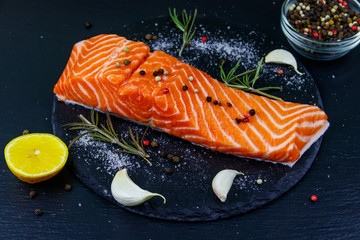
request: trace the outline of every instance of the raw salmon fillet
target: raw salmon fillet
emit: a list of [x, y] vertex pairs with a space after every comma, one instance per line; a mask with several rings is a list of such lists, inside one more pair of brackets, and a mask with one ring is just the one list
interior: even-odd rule
[[[149, 125], [170, 134], [214, 150], [240, 156], [284, 164], [292, 166], [311, 145], [325, 132], [329, 125], [326, 114], [317, 106], [272, 100], [265, 97], [259, 96], [228, 87], [201, 71], [161, 51], [150, 52], [148, 47], [145, 43], [130, 41], [116, 35], [99, 35], [76, 44], [73, 49], [67, 65], [62, 75], [54, 88], [54, 92], [59, 100], [83, 105], [96, 108], [103, 111], [108, 111], [125, 118]], [[162, 68], [166, 74], [153, 75], [152, 74]], [[254, 116], [248, 116], [250, 108], [256, 111]], [[238, 123], [236, 119], [246, 119], [250, 121]], [[123, 60], [129, 60], [131, 64], [125, 65]], [[130, 50], [125, 52], [125, 46]]]

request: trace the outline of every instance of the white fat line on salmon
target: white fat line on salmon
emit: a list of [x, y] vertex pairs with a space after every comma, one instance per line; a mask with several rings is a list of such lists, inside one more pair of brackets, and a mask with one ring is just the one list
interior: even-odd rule
[[88, 97], [91, 98], [93, 98], [90, 96], [94, 96], [96, 97], [96, 101], [98, 105], [97, 104], [96, 108], [100, 108], [101, 107], [100, 100], [98, 93], [95, 88], [94, 86], [84, 79], [83, 82], [84, 84], [89, 85], [87, 86], [91, 89], [89, 90], [92, 90], [93, 94], [89, 94], [88, 92]]
[[[112, 94], [109, 92], [105, 83], [101, 81], [97, 82], [97, 90], [98, 88], [101, 92], [102, 96], [103, 97], [98, 99], [105, 99], [105, 105], [102, 106], [102, 109], [108, 109], [110, 111], [109, 107], [110, 105], [108, 100], [108, 96], [111, 96], [112, 98]], [[110, 94], [107, 94], [103, 91], [106, 91]]]

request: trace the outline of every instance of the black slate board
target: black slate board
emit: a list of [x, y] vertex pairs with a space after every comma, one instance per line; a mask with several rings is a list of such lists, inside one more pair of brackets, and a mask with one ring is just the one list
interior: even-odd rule
[[[294, 186], [305, 174], [309, 169], [315, 158], [321, 143], [321, 139], [314, 143], [296, 164], [292, 167], [246, 159], [212, 151], [156, 130], [150, 130], [147, 135], [147, 139], [157, 141], [160, 145], [158, 149], [147, 148], [154, 166], [149, 166], [145, 161], [133, 156], [112, 153], [117, 147], [101, 143], [81, 141], [76, 144], [70, 149], [68, 165], [82, 182], [96, 193], [112, 202], [116, 203], [110, 193], [110, 185], [115, 173], [123, 167], [127, 167], [129, 175], [135, 183], [147, 190], [163, 194], [167, 200], [165, 206], [160, 198], [154, 198], [137, 207], [124, 207], [130, 211], [143, 215], [156, 218], [180, 221], [202, 221], [228, 217], [247, 212], [263, 205], [277, 198]], [[213, 78], [218, 78], [218, 71], [217, 60], [221, 58], [228, 58], [226, 68], [236, 63], [234, 57], [243, 59], [243, 70], [256, 67], [258, 61], [270, 51], [283, 46], [275, 43], [269, 38], [247, 26], [229, 24], [216, 18], [203, 16], [196, 21], [199, 27], [192, 43], [193, 47], [185, 50], [181, 60], [209, 73]], [[305, 72], [303, 76], [298, 75], [288, 66], [269, 64], [265, 64], [262, 75], [256, 86], [270, 85], [283, 86], [283, 91], [271, 92], [285, 100], [318, 105], [322, 107], [321, 99], [314, 81], [299, 62], [299, 71]], [[147, 42], [153, 50], [162, 50], [175, 56], [177, 52], [179, 44], [166, 44], [182, 37], [174, 28], [168, 17], [140, 21], [125, 27], [124, 32], [118, 34], [134, 40], [143, 40], [143, 36], [147, 33], [158, 34], [159, 40]], [[58, 136], [67, 143], [79, 133], [61, 128], [63, 124], [76, 121], [79, 113], [89, 118], [89, 110], [81, 106], [67, 104], [57, 101], [55, 97], [52, 122], [54, 134]], [[211, 188], [211, 181], [217, 172], [226, 168], [242, 171], [245, 175], [236, 178], [225, 203], [221, 203], [214, 194]], [[113, 123], [118, 135], [128, 140], [127, 131], [129, 126], [140, 133], [144, 132], [145, 127], [136, 123], [113, 116]], [[174, 164], [159, 156], [160, 150], [179, 156], [181, 160], [181, 164]], [[219, 51], [219, 47], [225, 42], [230, 42], [234, 44], [245, 44], [235, 51]], [[165, 167], [171, 167], [175, 169], [172, 175], [167, 175], [163, 172]], [[199, 41], [202, 35], [207, 35], [209, 40], [205, 44]], [[275, 72], [279, 67], [284, 70], [284, 74], [280, 76]], [[258, 186], [255, 181], [260, 178], [265, 182]], [[100, 119], [104, 121], [104, 114], [100, 114]], [[239, 56], [233, 56], [232, 53], [239, 53]], [[206, 44], [215, 47], [202, 46]], [[249, 51], [242, 52], [242, 48]]]

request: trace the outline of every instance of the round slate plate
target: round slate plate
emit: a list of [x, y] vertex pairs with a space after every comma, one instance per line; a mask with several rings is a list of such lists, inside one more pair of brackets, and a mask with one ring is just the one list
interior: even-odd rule
[[[253, 210], [275, 199], [293, 187], [307, 172], [315, 158], [321, 143], [321, 139], [314, 143], [293, 167], [242, 158], [209, 150], [178, 138], [150, 128], [145, 138], [159, 143], [158, 148], [146, 147], [147, 151], [151, 157], [152, 167], [140, 158], [132, 155], [115, 153], [116, 146], [99, 142], [88, 142], [89, 138], [84, 137], [74, 144], [69, 151], [68, 165], [82, 182], [96, 193], [112, 202], [117, 204], [110, 192], [111, 182], [116, 172], [126, 167], [130, 177], [137, 184], [144, 189], [164, 195], [168, 201], [164, 205], [161, 198], [156, 197], [137, 207], [123, 207], [128, 210], [145, 216], [178, 221], [203, 221], [229, 217]], [[232, 25], [214, 17], [203, 16], [198, 18], [196, 23], [198, 27], [190, 48], [186, 48], [180, 59], [208, 73], [219, 80], [218, 60], [222, 58], [228, 59], [224, 69], [229, 70], [240, 57], [243, 64], [239, 72], [256, 67], [260, 58], [265, 56], [271, 50], [284, 47], [246, 25]], [[285, 100], [322, 106], [320, 95], [314, 81], [299, 61], [299, 71], [305, 72], [304, 76], [297, 75], [290, 66], [271, 64], [263, 64], [262, 74], [256, 85], [257, 87], [273, 85], [283, 87], [283, 91], [274, 91], [270, 93], [280, 97]], [[153, 50], [162, 50], [176, 57], [180, 44], [181, 35], [167, 16], [134, 23], [117, 33], [130, 39], [143, 41], [143, 37], [148, 33], [156, 34], [159, 40], [146, 42]], [[54, 133], [67, 143], [80, 133], [62, 128], [63, 124], [80, 121], [77, 117], [80, 113], [89, 118], [90, 110], [81, 106], [63, 103], [54, 98], [54, 105], [52, 122]], [[211, 182], [216, 173], [224, 169], [235, 169], [246, 174], [236, 178], [225, 203], [220, 202], [212, 191]], [[129, 141], [128, 126], [141, 135], [147, 127], [112, 115], [114, 127], [119, 136]], [[180, 157], [180, 163], [175, 164], [160, 156], [161, 151]], [[170, 175], [165, 173], [163, 169], [171, 167], [175, 171]], [[207, 42], [200, 41], [203, 34], [209, 38]], [[285, 72], [281, 76], [276, 73], [280, 67]], [[105, 119], [104, 114], [99, 112], [101, 123]], [[256, 183], [257, 178], [263, 180], [262, 186]]]

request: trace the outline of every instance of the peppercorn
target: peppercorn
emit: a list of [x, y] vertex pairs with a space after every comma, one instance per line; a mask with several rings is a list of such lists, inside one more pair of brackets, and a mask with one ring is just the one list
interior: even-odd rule
[[230, 107], [232, 107], [232, 104], [228, 102], [227, 101], [227, 106]]
[[159, 75], [163, 75], [164, 74], [164, 70], [163, 69], [159, 69], [158, 72]]
[[139, 75], [145, 75], [145, 71], [143, 70], [142, 69], [139, 73], [141, 74]]
[[127, 47], [125, 47], [124, 50], [125, 53], [129, 52], [129, 48]]
[[70, 191], [72, 189], [72, 185], [68, 184], [65, 184], [64, 190], [65, 188], [66, 191]]
[[171, 159], [175, 156], [171, 154], [167, 154], [167, 159], [169, 160], [173, 160]]
[[131, 62], [127, 59], [125, 59], [123, 63], [125, 64], [123, 65], [129, 65]]
[[223, 106], [223, 102], [221, 101], [219, 101], [219, 106]]
[[278, 75], [282, 75], [283, 74], [283, 70], [279, 69], [278, 68], [277, 73]]
[[30, 133], [30, 131], [28, 130], [24, 130], [22, 133], [22, 135], [25, 135]]
[[164, 94], [168, 94], [169, 92], [169, 88], [164, 88], [163, 91]]
[[216, 100], [214, 100], [213, 104], [216, 105], [218, 104], [218, 101]]
[[204, 42], [207, 42], [208, 38], [205, 36], [204, 36], [200, 39]]
[[173, 169], [169, 167], [164, 169], [165, 173], [171, 175], [173, 173]]
[[156, 76], [155, 79], [157, 82], [160, 81], [161, 81], [161, 77], [160, 76]]
[[115, 65], [116, 67], [120, 67], [121, 66], [120, 62], [116, 62]]
[[36, 208], [35, 213], [37, 216], [41, 216], [43, 213], [40, 209], [37, 209]]
[[249, 122], [249, 119], [245, 117], [242, 121], [245, 122]]
[[29, 197], [31, 198], [35, 198], [37, 196], [37, 192], [33, 190], [32, 189], [29, 193]]
[[164, 71], [164, 75], [166, 76], [170, 73], [168, 71]]
[[191, 82], [191, 80], [192, 82], [194, 78], [191, 76], [187, 79]]
[[153, 74], [153, 76], [157, 76], [158, 75], [158, 71], [154, 71]]
[[88, 27], [88, 29], [92, 27], [92, 24], [90, 22], [86, 22], [84, 25], [87, 29]]
[[173, 156], [171, 160], [172, 160], [173, 163], [179, 163], [180, 162], [180, 158], [176, 156]]
[[253, 116], [254, 116], [256, 112], [255, 111], [254, 109], [250, 109], [249, 112], [250, 115]]
[[261, 179], [257, 179], [256, 182], [259, 186], [260, 185], [263, 183], [263, 180]]
[[194, 89], [194, 92], [197, 93], [200, 91], [198, 89]]
[[152, 146], [150, 147], [156, 148], [154, 147], [158, 147], [158, 143], [154, 141], [152, 141], [150, 145]]
[[148, 141], [150, 140], [144, 140], [143, 143], [144, 146], [148, 146], [150, 142]]
[[161, 150], [160, 155], [161, 157], [165, 157], [166, 155], [166, 153], [162, 151]]
[[212, 100], [213, 99], [209, 96], [205, 98], [207, 99], [206, 100], [207, 102], [211, 102]]
[[237, 124], [241, 123], [242, 119], [236, 118], [235, 120]]
[[146, 40], [151, 40], [152, 38], [152, 34], [146, 34], [145, 37]]
[[157, 40], [158, 37], [155, 35], [153, 35], [152, 38], [152, 40]]
[[185, 85], [182, 87], [183, 91], [187, 91], [188, 90], [188, 86]]
[[312, 200], [310, 201], [316, 202], [317, 200], [317, 196], [316, 195], [312, 195], [310, 199]]
[[250, 114], [248, 113], [244, 115], [245, 118], [249, 118], [250, 116]]

